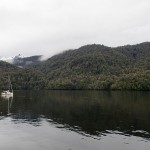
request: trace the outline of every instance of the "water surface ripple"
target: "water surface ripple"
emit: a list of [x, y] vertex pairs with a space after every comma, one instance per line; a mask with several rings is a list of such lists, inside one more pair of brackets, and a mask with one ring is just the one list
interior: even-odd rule
[[140, 149], [149, 150], [150, 148], [150, 92], [112, 91], [113, 92], [107, 91], [14, 91], [14, 97], [0, 97], [0, 149], [5, 150], [49, 150], [47, 149], [56, 150], [100, 150], [98, 149], [107, 150], [142, 150]]

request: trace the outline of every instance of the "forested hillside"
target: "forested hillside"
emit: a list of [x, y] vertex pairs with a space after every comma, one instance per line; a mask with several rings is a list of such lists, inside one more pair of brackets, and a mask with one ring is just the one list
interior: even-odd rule
[[33, 66], [32, 67], [44, 73], [49, 80], [49, 88], [52, 89], [118, 89], [141, 90], [150, 90], [150, 43], [148, 42], [135, 45], [129, 45], [115, 48], [107, 47], [106, 46], [93, 44], [94, 45], [87, 45], [75, 50], [70, 50], [54, 56], [46, 61]]
[[14, 65], [23, 67], [30, 64], [37, 62], [39, 62], [42, 56], [40, 55], [34, 55], [36, 56], [24, 57], [22, 58], [17, 56], [14, 58], [12, 64], [14, 64]]
[[14, 91], [16, 89], [42, 89], [47, 88], [47, 81], [42, 73], [36, 70], [32, 69], [23, 69], [2, 61], [0, 61], [0, 89], [8, 89], [8, 76], [10, 77], [12, 82], [13, 87]]
[[5, 83], [9, 74], [10, 74], [14, 89], [85, 89], [108, 90], [150, 90], [150, 43], [148, 42], [139, 44], [135, 45], [130, 45], [119, 47], [113, 48], [95, 44], [91, 45], [87, 45], [75, 50], [69, 50], [54, 56], [43, 62], [38, 62], [35, 64], [30, 65], [25, 68], [19, 68], [13, 65], [0, 61], [0, 88], [4, 89], [6, 85]]

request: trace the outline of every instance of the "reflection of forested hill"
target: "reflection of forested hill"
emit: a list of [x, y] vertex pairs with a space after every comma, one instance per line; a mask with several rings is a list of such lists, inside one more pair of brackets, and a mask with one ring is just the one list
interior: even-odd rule
[[[99, 91], [101, 92], [95, 91], [38, 91], [40, 92], [22, 91], [22, 94], [19, 90], [17, 93], [16, 91], [11, 111], [13, 119], [23, 119], [23, 121], [32, 122], [39, 123], [41, 116], [55, 123], [58, 127], [62, 125], [67, 128], [75, 130], [79, 130], [82, 132], [91, 134], [95, 135], [100, 134], [107, 131], [105, 130], [110, 130], [114, 131], [117, 130], [123, 132], [127, 134], [131, 134], [146, 137], [150, 137], [150, 121], [149, 119], [150, 109], [149, 92], [107, 92]], [[149, 134], [138, 133], [141, 129], [147, 132]]]

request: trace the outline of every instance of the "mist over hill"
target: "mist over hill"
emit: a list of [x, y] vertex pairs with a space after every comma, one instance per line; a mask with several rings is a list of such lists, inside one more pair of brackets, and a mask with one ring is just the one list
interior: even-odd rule
[[35, 65], [32, 65], [32, 69], [33, 68], [40, 71], [45, 74], [49, 81], [49, 88], [54, 89], [118, 89], [149, 90], [150, 88], [150, 43], [148, 42], [135, 45], [130, 45], [119, 47], [113, 48], [102, 45], [98, 45], [96, 44], [83, 46], [78, 49], [66, 51], [50, 58], [46, 62], [41, 62]]
[[[13, 70], [5, 71], [10, 67], [5, 67], [0, 68], [1, 73], [7, 72], [7, 74], [12, 74], [12, 78], [16, 78], [13, 82], [19, 84], [14, 87], [21, 89], [85, 89], [108, 90], [150, 90], [150, 42], [140, 43], [142, 44], [133, 45], [129, 45], [118, 47], [113, 48], [102, 45], [95, 44], [82, 46], [79, 49], [69, 50], [54, 56], [45, 61], [36, 61], [22, 69], [14, 68], [14, 65], [11, 66]], [[26, 83], [26, 84], [27, 85], [22, 85], [22, 83]], [[27, 83], [31, 83], [30, 87]], [[1, 63], [4, 65], [1, 61], [0, 64], [1, 67]], [[20, 86], [19, 85], [20, 82], [22, 82]], [[17, 77], [18, 79], [16, 82]]]
[[23, 67], [29, 65], [33, 63], [40, 62], [42, 59], [42, 55], [37, 55], [26, 57], [20, 54], [16, 56], [6, 57], [4, 57], [0, 58], [1, 61], [7, 62], [16, 66]]

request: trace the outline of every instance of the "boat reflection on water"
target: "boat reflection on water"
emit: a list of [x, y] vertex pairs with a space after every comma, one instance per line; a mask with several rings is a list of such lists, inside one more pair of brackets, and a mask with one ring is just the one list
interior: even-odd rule
[[10, 112], [11, 106], [12, 108], [13, 96], [11, 95], [1, 95], [2, 100], [8, 101], [7, 115], [8, 115], [12, 114]]

